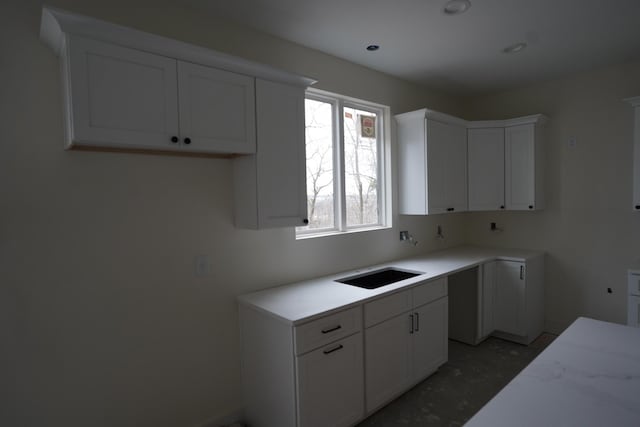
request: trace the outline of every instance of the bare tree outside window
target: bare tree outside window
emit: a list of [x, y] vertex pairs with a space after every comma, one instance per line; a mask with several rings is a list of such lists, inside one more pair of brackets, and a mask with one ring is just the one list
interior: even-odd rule
[[344, 130], [345, 184], [347, 215], [347, 226], [360, 226], [378, 223], [378, 168], [377, 141], [375, 137], [366, 137], [361, 127], [361, 117], [371, 117], [375, 123], [376, 115], [369, 112], [350, 108], [344, 108]]
[[310, 90], [305, 98], [307, 203], [309, 223], [306, 227], [296, 227], [297, 236], [323, 235], [360, 229], [367, 229], [386, 226], [384, 199], [380, 193], [384, 182], [384, 168], [380, 166], [383, 141], [381, 133], [383, 116], [387, 118], [389, 108], [320, 91]]
[[332, 104], [325, 102], [306, 98], [305, 105], [306, 129], [306, 159], [307, 181], [307, 197], [309, 224], [306, 228], [311, 229], [333, 228], [335, 226], [334, 217], [333, 164], [333, 139]]

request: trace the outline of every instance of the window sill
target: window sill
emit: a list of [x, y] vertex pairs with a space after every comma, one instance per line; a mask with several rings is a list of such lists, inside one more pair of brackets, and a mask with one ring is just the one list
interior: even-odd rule
[[380, 230], [384, 230], [392, 228], [391, 226], [383, 225], [377, 225], [371, 226], [351, 229], [345, 231], [331, 230], [315, 232], [299, 233], [301, 234], [296, 233], [296, 240], [303, 240], [322, 237], [337, 236], [350, 234], [357, 233], [375, 231]]

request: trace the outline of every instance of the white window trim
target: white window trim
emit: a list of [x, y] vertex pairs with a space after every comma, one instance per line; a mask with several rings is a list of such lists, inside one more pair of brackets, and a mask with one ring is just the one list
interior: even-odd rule
[[[333, 159], [334, 169], [333, 173], [334, 193], [334, 217], [335, 227], [330, 228], [301, 230], [296, 228], [296, 239], [303, 239], [379, 230], [391, 228], [392, 208], [391, 175], [391, 124], [390, 107], [383, 105], [313, 88], [308, 88], [304, 97], [332, 104], [334, 113], [332, 124], [334, 131], [334, 142], [336, 146], [333, 151]], [[378, 159], [378, 201], [379, 223], [347, 227], [346, 196], [344, 177], [345, 163], [344, 154], [344, 139], [342, 111], [343, 107], [354, 108], [378, 114], [383, 118], [376, 122], [376, 131], [380, 138], [380, 144], [377, 151]]]

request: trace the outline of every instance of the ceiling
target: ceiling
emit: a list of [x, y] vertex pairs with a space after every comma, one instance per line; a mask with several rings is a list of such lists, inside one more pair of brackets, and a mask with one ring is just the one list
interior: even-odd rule
[[[443, 12], [447, 0], [186, 0], [196, 9], [362, 65], [395, 76], [453, 94], [468, 95], [504, 90], [611, 64], [640, 58], [640, 0], [471, 0], [471, 6], [465, 13], [451, 16]], [[527, 43], [527, 48], [517, 53], [505, 54], [501, 49], [519, 42]], [[370, 52], [365, 49], [370, 44], [380, 45], [379, 51]]]

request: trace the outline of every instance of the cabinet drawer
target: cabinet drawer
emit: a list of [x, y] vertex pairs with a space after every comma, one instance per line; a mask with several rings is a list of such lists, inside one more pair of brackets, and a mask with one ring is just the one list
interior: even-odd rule
[[368, 327], [400, 314], [411, 309], [411, 290], [405, 290], [407, 291], [398, 292], [393, 294], [373, 301], [365, 304], [365, 327]]
[[331, 342], [354, 333], [362, 329], [362, 312], [361, 305], [353, 308], [320, 318], [294, 328], [294, 334], [296, 354], [298, 355], [327, 344]]
[[447, 295], [447, 282], [446, 277], [442, 277], [442, 278], [427, 282], [427, 283], [417, 286], [412, 289], [413, 295], [413, 306], [416, 307], [438, 299]]
[[631, 295], [635, 295], [640, 296], [640, 274], [629, 274], [628, 279], [628, 294]]

